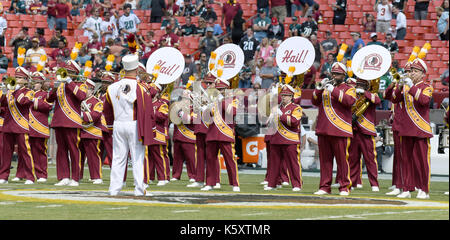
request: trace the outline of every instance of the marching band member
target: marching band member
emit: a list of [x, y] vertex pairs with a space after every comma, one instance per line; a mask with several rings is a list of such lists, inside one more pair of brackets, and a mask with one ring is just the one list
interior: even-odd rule
[[163, 93], [162, 95], [158, 94], [153, 98], [153, 106], [155, 119], [154, 138], [155, 142], [147, 146], [147, 150], [145, 161], [145, 168], [144, 181], [147, 185], [150, 179], [151, 180], [155, 179], [155, 169], [157, 174], [158, 180], [157, 186], [161, 186], [165, 185], [169, 182], [170, 178], [170, 160], [168, 156], [168, 145], [169, 135], [168, 131], [169, 121], [169, 107], [170, 97], [168, 93]]
[[[393, 191], [386, 193], [386, 195], [399, 195], [403, 186], [403, 181], [401, 175], [402, 152], [401, 149], [401, 138], [399, 135], [399, 130], [404, 118], [404, 112], [402, 108], [402, 105], [398, 103], [394, 103], [392, 99], [394, 90], [398, 87], [397, 83], [393, 82], [385, 90], [383, 98], [388, 100], [392, 102], [392, 114], [390, 119], [392, 119], [392, 128], [394, 144], [393, 166], [392, 171], [392, 186], [389, 188]], [[408, 61], [405, 66], [404, 71], [407, 75], [411, 70], [410, 66], [412, 65]]]
[[400, 84], [394, 92], [392, 97], [393, 103], [400, 103], [404, 112], [404, 118], [399, 130], [399, 136], [401, 136], [401, 146], [402, 154], [401, 171], [403, 179], [403, 192], [396, 196], [400, 198], [411, 198], [410, 192], [415, 190], [416, 186], [419, 190], [416, 198], [425, 199], [429, 199], [430, 177], [431, 172], [430, 167], [430, 138], [433, 136], [429, 119], [429, 103], [432, 97], [433, 89], [430, 85], [424, 82], [424, 78], [427, 72], [427, 65], [422, 59], [418, 58], [411, 63], [411, 71], [408, 78], [405, 79], [404, 85]]
[[123, 186], [123, 180], [127, 163], [128, 153], [130, 151], [133, 167], [133, 174], [135, 187], [134, 194], [137, 196], [143, 196], [146, 192], [144, 184], [144, 164], [145, 146], [150, 144], [154, 140], [153, 131], [153, 113], [152, 98], [156, 93], [147, 93], [148, 89], [143, 85], [137, 81], [138, 56], [134, 54], [130, 54], [122, 57], [122, 63], [124, 67], [124, 78], [108, 87], [104, 109], [105, 119], [114, 121], [106, 123], [109, 125], [113, 124], [113, 155], [109, 191], [110, 195], [114, 196], [118, 194]]
[[[100, 156], [103, 156], [105, 151], [106, 153], [106, 159], [108, 160], [108, 164], [111, 165], [112, 157], [112, 125], [108, 125], [107, 124], [106, 129], [101, 129], [103, 130], [102, 135], [103, 139], [102, 143], [103, 147], [101, 148], [101, 152]], [[100, 91], [100, 95], [99, 97], [103, 104], [104, 106], [106, 99], [106, 90], [108, 86], [114, 82], [115, 82], [115, 78], [113, 74], [109, 72], [105, 72], [102, 76], [102, 86]]]
[[280, 177], [283, 162], [286, 162], [287, 169], [292, 183], [293, 191], [301, 191], [302, 185], [300, 155], [300, 140], [299, 135], [302, 112], [302, 108], [293, 102], [295, 91], [290, 85], [285, 84], [280, 92], [281, 98], [281, 106], [277, 107], [272, 110], [277, 126], [277, 131], [270, 139], [270, 156], [272, 161], [270, 170], [268, 167], [268, 185], [263, 190], [271, 190], [276, 187], [277, 182]]
[[[208, 150], [206, 153], [207, 158], [206, 175], [206, 186], [200, 189], [204, 191], [209, 191], [216, 185], [219, 172], [216, 170], [220, 167], [217, 158], [220, 149], [220, 151], [226, 164], [227, 171], [230, 185], [233, 185], [233, 191], [238, 192], [240, 191], [238, 175], [237, 161], [235, 157], [235, 150], [234, 146], [235, 138], [234, 129], [234, 118], [237, 112], [238, 100], [227, 96], [225, 96], [225, 90], [230, 87], [230, 83], [226, 80], [217, 79], [215, 83], [215, 88], [219, 90], [221, 93], [214, 105], [211, 109], [210, 113], [213, 120], [208, 129], [206, 140], [207, 141], [206, 148]], [[231, 123], [226, 122], [229, 118], [233, 120]]]
[[375, 137], [377, 136], [375, 128], [375, 113], [376, 107], [381, 101], [378, 95], [370, 92], [368, 88], [370, 84], [369, 81], [357, 78], [356, 92], [358, 99], [365, 98], [369, 103], [368, 107], [361, 116], [354, 116], [355, 118], [353, 122], [353, 137], [349, 149], [349, 158], [351, 182], [356, 183], [361, 180], [361, 153], [363, 157], [367, 168], [369, 181], [372, 187], [372, 191], [377, 192], [379, 191], [378, 176], [378, 168]]
[[84, 169], [84, 163], [85, 159], [84, 156], [86, 156], [89, 168], [90, 178], [93, 184], [102, 184], [102, 167], [101, 150], [100, 148], [103, 137], [102, 133], [107, 131], [106, 121], [103, 115], [103, 103], [101, 100], [94, 96], [95, 83], [88, 78], [85, 83], [87, 87], [87, 94], [86, 98], [82, 103], [82, 108], [81, 106], [82, 114], [83, 128], [80, 135], [81, 139], [80, 145], [83, 157], [81, 163], [81, 176]]
[[3, 138], [2, 163], [0, 169], [0, 183], [7, 183], [10, 171], [11, 161], [14, 149], [14, 146], [17, 142], [18, 148], [18, 165], [21, 161], [23, 168], [22, 175], [16, 177], [26, 179], [25, 184], [33, 184], [36, 179], [33, 156], [32, 156], [29, 138], [29, 111], [34, 99], [34, 92], [26, 87], [31, 76], [29, 72], [24, 67], [17, 67], [15, 71], [16, 85], [14, 86], [14, 90], [9, 90], [6, 95], [3, 95], [0, 100], [0, 105], [5, 106], [5, 110], [3, 130]]
[[[196, 137], [196, 141], [197, 159], [195, 169], [196, 169], [195, 176], [195, 182], [187, 185], [187, 187], [203, 187], [205, 181], [206, 159], [206, 136], [208, 132], [209, 124], [205, 122], [205, 120], [202, 112], [193, 114], [196, 119], [194, 122], [194, 133]], [[206, 89], [210, 87], [214, 83], [215, 77], [211, 74], [207, 74], [203, 82], [205, 85]], [[212, 188], [220, 188], [220, 166], [218, 166], [218, 172], [215, 186]]]
[[61, 79], [60, 85], [52, 89], [49, 93], [47, 102], [55, 102], [54, 114], [50, 126], [54, 129], [57, 146], [57, 155], [56, 160], [57, 178], [59, 182], [54, 185], [59, 186], [79, 186], [81, 162], [82, 155], [80, 149], [80, 136], [82, 127], [81, 102], [86, 98], [87, 88], [84, 83], [76, 83], [77, 76], [80, 72], [80, 67], [74, 60], [68, 60], [66, 64], [68, 75], [65, 79]]
[[344, 64], [337, 62], [332, 65], [331, 71], [334, 83], [328, 83], [321, 89], [316, 88], [313, 92], [313, 96], [312, 103], [319, 107], [319, 114], [317, 120], [316, 134], [318, 138], [320, 165], [320, 183], [319, 190], [313, 194], [319, 195], [330, 194], [331, 190], [333, 163], [333, 158], [336, 157], [337, 168], [340, 176], [337, 180], [340, 185], [339, 190], [341, 195], [345, 196], [349, 195], [351, 184], [349, 165], [348, 161], [349, 155], [348, 151], [352, 136], [352, 117], [351, 108], [356, 100], [355, 88], [349, 86], [344, 81], [347, 71]]
[[46, 81], [45, 75], [40, 72], [34, 72], [32, 76], [34, 84], [35, 97], [33, 103], [30, 107], [29, 121], [30, 129], [29, 127], [30, 143], [31, 149], [35, 165], [36, 174], [37, 178], [37, 182], [46, 182], [48, 177], [48, 173], [47, 169], [48, 165], [47, 160], [47, 143], [50, 136], [50, 131], [48, 121], [49, 114], [53, 107], [53, 104], [47, 102], [48, 91], [50, 82]]
[[184, 89], [182, 96], [182, 105], [191, 106], [188, 113], [181, 110], [178, 112], [178, 116], [183, 120], [178, 126], [174, 124], [173, 143], [174, 143], [173, 150], [173, 158], [172, 177], [171, 181], [175, 181], [180, 180], [182, 172], [183, 166], [183, 161], [186, 160], [187, 174], [190, 182], [195, 182], [195, 175], [196, 171], [195, 168], [197, 160], [196, 155], [196, 136], [194, 132], [194, 126], [193, 122], [194, 118], [194, 113], [192, 107], [190, 103], [190, 90]]

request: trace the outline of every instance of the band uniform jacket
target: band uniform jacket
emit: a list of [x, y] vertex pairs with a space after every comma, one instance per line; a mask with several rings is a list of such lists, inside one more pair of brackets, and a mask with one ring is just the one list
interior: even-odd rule
[[194, 117], [194, 113], [191, 107], [189, 112], [184, 112], [182, 117], [181, 115], [181, 117], [183, 121], [179, 125], [175, 125], [174, 127], [173, 140], [188, 143], [196, 143], [196, 136], [194, 131], [195, 126], [193, 123]]
[[365, 98], [370, 102], [368, 107], [360, 117], [356, 120], [356, 124], [354, 125], [354, 129], [358, 130], [361, 133], [367, 135], [373, 136], [377, 136], [377, 133], [375, 127], [376, 107], [381, 101], [381, 100], [377, 94], [372, 93], [368, 91], [364, 91], [364, 95], [360, 96]]
[[429, 119], [429, 104], [432, 98], [433, 88], [428, 84], [422, 81], [421, 81], [410, 87], [406, 85], [401, 89], [397, 88], [393, 93], [392, 99], [393, 103], [401, 103], [404, 113], [404, 118], [401, 125], [399, 127], [399, 136], [411, 136], [425, 138], [430, 138], [433, 136]]
[[103, 102], [99, 99], [94, 96], [92, 96], [85, 100], [85, 101], [90, 111], [88, 112], [83, 112], [83, 117], [82, 119], [84, 123], [93, 123], [89, 128], [83, 128], [83, 131], [81, 131], [81, 138], [95, 139], [99, 139], [99, 140], [103, 139], [102, 131], [108, 131], [105, 118], [103, 115]]
[[168, 102], [169, 104], [168, 96], [163, 95], [161, 98], [153, 102], [153, 106], [155, 119], [154, 134], [155, 145], [167, 145], [167, 140], [169, 140], [168, 128], [169, 122], [169, 109]]
[[393, 94], [396, 89], [396, 84], [392, 84], [388, 86], [388, 87], [385, 91], [383, 97], [388, 100], [392, 102], [393, 108], [392, 114], [394, 114], [393, 119], [392, 126], [392, 130], [398, 132], [403, 121], [404, 115], [406, 113], [402, 107], [403, 106], [399, 103], [394, 103], [393, 100]]
[[[238, 98], [226, 98], [215, 102], [211, 112], [211, 116], [213, 121], [209, 126], [207, 134], [206, 141], [219, 141], [230, 142], [234, 143], [235, 141], [234, 119], [236, 115], [239, 102]], [[221, 105], [221, 108], [218, 107]]]
[[300, 144], [300, 137], [299, 139], [300, 131], [300, 126], [302, 114], [302, 108], [298, 104], [290, 103], [285, 106], [280, 105], [280, 109], [282, 114], [275, 113], [275, 118], [277, 130], [270, 138], [270, 144], [276, 145]]
[[355, 88], [343, 83], [335, 87], [331, 93], [327, 90], [319, 90], [315, 89], [313, 92], [313, 96], [312, 103], [317, 106], [319, 106], [319, 111], [317, 119], [316, 135], [326, 135], [344, 137], [353, 137], [352, 124], [352, 115], [351, 108], [356, 100], [356, 93]]
[[[109, 123], [108, 125], [108, 120], [106, 119], [106, 115], [102, 113], [104, 118], [105, 118], [106, 129], [102, 130], [111, 134], [112, 134], [112, 126], [113, 128], [112, 124], [113, 120], [110, 125]], [[105, 107], [106, 97], [106, 93], [105, 93], [100, 96], [100, 99], [103, 104], [103, 111], [105, 111]]]
[[50, 138], [49, 119], [49, 114], [53, 107], [53, 105], [47, 101], [48, 92], [42, 90], [38, 90], [40, 91], [35, 92], [33, 104], [30, 106], [29, 119], [29, 133], [30, 137], [43, 138]]
[[6, 95], [3, 95], [0, 102], [0, 105], [5, 107], [4, 122], [2, 131], [6, 133], [19, 133], [17, 134], [29, 133], [29, 110], [31, 105], [33, 104], [34, 92], [27, 88], [23, 87], [15, 91], [9, 90]]
[[81, 110], [80, 105], [82, 101], [86, 98], [87, 92], [87, 86], [82, 83], [69, 82], [71, 83], [61, 83], [59, 87], [55, 90], [50, 91], [47, 102], [55, 102], [54, 114], [50, 126], [53, 128], [57, 127], [72, 128], [82, 128]]

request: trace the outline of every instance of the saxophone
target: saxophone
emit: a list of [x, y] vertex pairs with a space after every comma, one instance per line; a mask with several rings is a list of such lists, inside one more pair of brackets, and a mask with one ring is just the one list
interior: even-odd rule
[[[370, 105], [370, 101], [363, 95], [361, 95], [352, 107], [353, 119], [355, 121], [362, 115], [363, 115], [366, 110], [369, 106]], [[380, 78], [378, 78], [375, 80], [370, 81], [369, 85], [367, 90], [374, 94], [378, 93], [379, 88]]]

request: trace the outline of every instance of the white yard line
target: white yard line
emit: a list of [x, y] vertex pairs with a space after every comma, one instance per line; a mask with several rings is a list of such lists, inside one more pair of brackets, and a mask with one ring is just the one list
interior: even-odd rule
[[172, 211], [172, 213], [189, 213], [196, 212], [200, 212], [200, 210], [178, 210], [176, 211]]
[[349, 215], [333, 216], [325, 216], [314, 218], [310, 218], [294, 219], [297, 220], [315, 220], [334, 219], [351, 218], [356, 219], [360, 219], [365, 218], [368, 216], [387, 215], [407, 214], [416, 213], [427, 212], [425, 213], [434, 212], [448, 212], [448, 210], [409, 210], [407, 211], [401, 211], [391, 212], [393, 211], [385, 212], [372, 213], [354, 214]]

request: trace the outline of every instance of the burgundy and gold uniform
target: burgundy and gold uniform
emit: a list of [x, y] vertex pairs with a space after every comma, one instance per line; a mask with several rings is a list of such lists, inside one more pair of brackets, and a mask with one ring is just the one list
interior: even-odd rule
[[[352, 184], [350, 179], [349, 158], [349, 147], [353, 136], [352, 123], [352, 115], [351, 108], [356, 100], [356, 95], [355, 88], [351, 87], [347, 84], [342, 82], [335, 87], [324, 89], [314, 89], [312, 103], [320, 108], [317, 118], [316, 134], [318, 138], [320, 165], [320, 183], [319, 190], [327, 193], [331, 193], [331, 189], [333, 165], [333, 158], [336, 159], [338, 174], [340, 177], [336, 179], [340, 185], [339, 192], [348, 192]], [[346, 74], [346, 67], [339, 63], [335, 63], [332, 68], [332, 72], [336, 72]]]
[[[16, 85], [16, 90], [10, 90], [0, 98], [0, 105], [5, 107], [3, 130], [3, 138], [2, 163], [0, 169], [0, 179], [7, 181], [10, 173], [11, 160], [13, 153], [15, 144], [18, 144], [18, 162], [24, 166], [22, 176], [15, 176], [20, 178], [24, 178], [32, 182], [36, 180], [35, 170], [33, 157], [31, 152], [31, 148], [29, 140], [29, 113], [30, 107], [33, 103], [34, 95], [33, 91], [23, 86]], [[27, 70], [21, 67], [17, 67], [15, 73], [16, 78], [20, 77], [27, 80], [31, 77]]]
[[[378, 187], [378, 168], [376, 148], [376, 142], [375, 138], [377, 135], [375, 128], [375, 113], [376, 107], [381, 101], [378, 95], [362, 89], [361, 90], [365, 92], [358, 94], [358, 98], [365, 98], [369, 103], [369, 105], [362, 115], [357, 118], [353, 123], [353, 138], [349, 150], [350, 174], [352, 183], [357, 183], [362, 181], [361, 177], [362, 173], [361, 168], [362, 168], [361, 155], [363, 156], [367, 169], [369, 181], [372, 187]], [[357, 80], [361, 82], [365, 80]]]
[[[401, 171], [403, 182], [403, 192], [415, 191], [415, 187], [428, 194], [430, 186], [430, 176], [431, 172], [430, 167], [430, 138], [433, 136], [429, 118], [429, 104], [432, 98], [433, 88], [428, 84], [423, 81], [407, 84], [395, 89], [392, 95], [392, 101], [401, 105], [403, 115], [402, 124], [399, 125], [399, 136], [401, 136], [401, 146], [402, 154]], [[420, 59], [416, 59], [411, 64], [411, 70], [417, 69], [425, 73], [427, 72], [426, 64]]]

